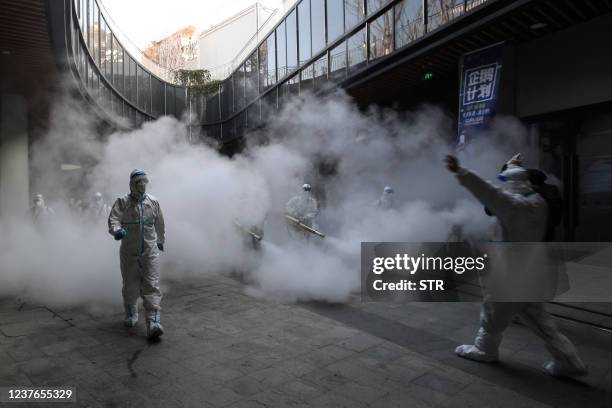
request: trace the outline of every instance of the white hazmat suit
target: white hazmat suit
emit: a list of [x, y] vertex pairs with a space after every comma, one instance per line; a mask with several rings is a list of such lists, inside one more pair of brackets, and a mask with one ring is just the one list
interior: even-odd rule
[[134, 170], [130, 177], [130, 193], [116, 200], [111, 210], [108, 220], [109, 231], [117, 240], [122, 239], [120, 251], [120, 265], [123, 281], [123, 288], [122, 292], [126, 314], [125, 324], [130, 327], [134, 327], [138, 320], [137, 300], [142, 297], [146, 315], [148, 337], [153, 338], [163, 335], [163, 329], [160, 323], [160, 315], [162, 294], [159, 284], [160, 277], [159, 270], [159, 251], [163, 251], [165, 236], [165, 228], [163, 215], [158, 201], [152, 196], [145, 193], [148, 180], [144, 171]]
[[394, 194], [394, 190], [391, 186], [386, 186], [383, 191], [382, 196], [377, 200], [376, 204], [378, 208], [385, 209], [393, 209], [396, 207]]
[[[292, 217], [296, 218], [306, 225], [314, 229], [318, 229], [316, 218], [319, 212], [317, 200], [312, 196], [310, 184], [304, 184], [302, 187], [302, 192], [298, 195], [291, 198], [286, 205], [286, 213]], [[297, 227], [298, 228], [292, 228], [298, 236], [308, 239], [311, 234]]]
[[[586, 369], [571, 341], [558, 330], [554, 321], [541, 302], [492, 302], [486, 297], [481, 309], [480, 326], [474, 345], [464, 345], [457, 347], [456, 352], [459, 356], [479, 361], [492, 362], [498, 360], [498, 349], [501, 343], [503, 333], [517, 315], [540, 337], [544, 340], [547, 349], [554, 359], [543, 367], [548, 373], [555, 376], [578, 375], [586, 373]], [[456, 173], [458, 181], [495, 215], [501, 227], [503, 240], [507, 242], [539, 242], [543, 240], [547, 224], [547, 205], [544, 199], [533, 191], [529, 182], [527, 172], [522, 166], [520, 155], [516, 155], [508, 163], [508, 168], [498, 176], [505, 184], [503, 189], [483, 180], [477, 175], [466, 169], [459, 167]]]
[[102, 195], [100, 192], [96, 192], [92, 198], [91, 202], [88, 205], [85, 211], [86, 215], [94, 219], [98, 219], [102, 217], [107, 217], [110, 212], [110, 206], [105, 203]]
[[30, 208], [28, 213], [35, 225], [41, 225], [47, 223], [54, 214], [54, 210], [49, 207], [45, 204], [44, 196], [41, 194], [35, 194], [33, 197], [33, 204]]

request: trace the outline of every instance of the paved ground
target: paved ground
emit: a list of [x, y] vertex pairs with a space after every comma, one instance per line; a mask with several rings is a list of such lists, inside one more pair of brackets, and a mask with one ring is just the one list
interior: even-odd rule
[[42, 305], [18, 304], [12, 299], [0, 300], [0, 386], [72, 386], [77, 388], [79, 403], [65, 406], [104, 407], [357, 407], [612, 407], [612, 335], [575, 325], [563, 325], [566, 332], [578, 345], [592, 373], [584, 383], [555, 380], [541, 373], [538, 368], [547, 358], [546, 352], [535, 336], [516, 324], [510, 329], [503, 344], [502, 363], [493, 365], [478, 364], [455, 357], [452, 351], [457, 344], [471, 340], [476, 328], [478, 304], [391, 304], [361, 303], [358, 298], [348, 305], [317, 304], [281, 305], [262, 301], [246, 296], [240, 283], [227, 277], [210, 277], [172, 286], [164, 302], [163, 322], [167, 332], [162, 341], [152, 344], [145, 341], [142, 323], [131, 333], [120, 324], [120, 315], [100, 317], [77, 310], [52, 310]]

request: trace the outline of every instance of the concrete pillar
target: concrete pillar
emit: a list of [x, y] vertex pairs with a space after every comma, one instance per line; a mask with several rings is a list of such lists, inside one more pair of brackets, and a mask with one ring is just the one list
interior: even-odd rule
[[28, 124], [27, 105], [25, 98], [19, 95], [0, 95], [0, 216], [7, 217], [22, 216], [28, 208], [30, 199], [29, 186]]

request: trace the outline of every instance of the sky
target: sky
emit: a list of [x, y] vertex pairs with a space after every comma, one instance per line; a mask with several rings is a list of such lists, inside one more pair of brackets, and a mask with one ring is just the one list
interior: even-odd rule
[[[122, 0], [98, 0], [106, 10], [105, 14], [111, 17], [110, 23], [113, 28], [120, 30], [121, 37], [128, 39], [141, 50], [144, 50], [149, 42], [163, 38], [168, 35], [187, 25], [193, 25], [200, 31], [219, 23], [236, 13], [254, 4], [255, 0], [134, 0], [127, 1]], [[286, 0], [260, 0], [259, 3], [269, 8], [282, 8]]]

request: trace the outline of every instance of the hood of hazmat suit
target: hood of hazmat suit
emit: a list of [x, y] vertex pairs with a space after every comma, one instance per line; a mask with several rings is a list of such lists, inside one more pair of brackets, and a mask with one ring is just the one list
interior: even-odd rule
[[391, 186], [386, 186], [384, 189], [382, 196], [377, 201], [377, 206], [383, 209], [391, 209], [395, 208], [395, 203], [394, 190]]

